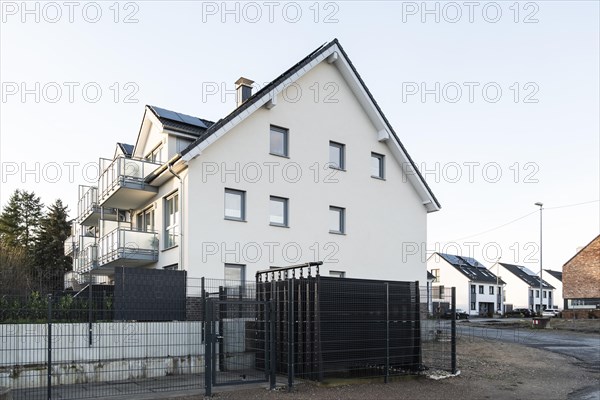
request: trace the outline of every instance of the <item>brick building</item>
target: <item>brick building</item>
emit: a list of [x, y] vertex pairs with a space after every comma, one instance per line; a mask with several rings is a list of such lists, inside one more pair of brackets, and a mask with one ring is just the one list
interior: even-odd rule
[[600, 234], [577, 253], [568, 261], [563, 265], [563, 296], [565, 303], [565, 309], [600, 308]]

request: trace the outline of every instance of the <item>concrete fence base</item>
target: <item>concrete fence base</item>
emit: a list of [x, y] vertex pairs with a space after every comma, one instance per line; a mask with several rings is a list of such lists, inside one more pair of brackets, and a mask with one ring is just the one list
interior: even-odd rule
[[[199, 374], [204, 372], [204, 355], [195, 356], [138, 359], [60, 364], [52, 367], [52, 382], [53, 386], [61, 385], [135, 380], [175, 375]], [[19, 388], [17, 389], [44, 387], [47, 383], [47, 368], [43, 366], [17, 366], [15, 367], [7, 367], [0, 369], [0, 387], [6, 387], [10, 396], [10, 388]], [[0, 388], [0, 400], [13, 399], [11, 397], [2, 397], [2, 392]]]

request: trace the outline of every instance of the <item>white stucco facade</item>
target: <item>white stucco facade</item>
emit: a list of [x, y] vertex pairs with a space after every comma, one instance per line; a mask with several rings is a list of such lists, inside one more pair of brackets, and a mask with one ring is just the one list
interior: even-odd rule
[[[438, 203], [406, 161], [407, 155], [388, 129], [382, 129], [382, 116], [376, 112], [345, 61], [334, 47], [291, 77], [293, 85], [286, 90], [269, 93], [269, 105], [244, 111], [223, 129], [216, 131], [184, 157], [180, 154], [196, 137], [169, 130], [147, 107], [131, 159], [152, 159], [157, 165], [135, 167], [135, 173], [144, 168], [153, 169], [128, 187], [114, 189], [116, 194], [110, 204], [117, 208], [119, 199], [139, 199], [134, 207], [126, 210], [122, 221], [99, 222], [100, 237], [115, 229], [123, 229], [129, 236], [118, 245], [130, 251], [132, 258], [117, 258], [93, 270], [95, 274], [109, 276], [116, 266], [185, 269], [190, 277], [224, 278], [225, 264], [244, 266], [244, 278], [252, 280], [257, 270], [312, 261], [323, 261], [321, 275], [343, 272], [346, 277], [416, 281], [426, 286], [426, 266], [423, 256], [427, 234], [427, 213], [439, 209]], [[245, 199], [243, 221], [226, 219], [224, 207], [226, 190], [242, 191]], [[287, 129], [288, 152], [286, 157], [270, 154], [270, 130], [272, 126]], [[287, 227], [270, 225], [270, 196], [287, 199]], [[330, 141], [343, 145], [345, 166], [340, 170], [330, 168]], [[330, 233], [331, 206], [344, 209], [344, 233]], [[372, 177], [372, 153], [383, 157], [384, 179]], [[155, 234], [146, 236], [128, 231], [144, 231], [149, 226]], [[107, 253], [106, 247], [117, 247], [114, 241], [97, 250], [101, 254]], [[173, 211], [174, 203], [168, 200], [177, 194], [177, 210]], [[152, 224], [147, 223], [146, 213], [153, 214]], [[145, 259], [132, 262], [143, 253]], [[117, 151], [115, 157], [126, 157]]]

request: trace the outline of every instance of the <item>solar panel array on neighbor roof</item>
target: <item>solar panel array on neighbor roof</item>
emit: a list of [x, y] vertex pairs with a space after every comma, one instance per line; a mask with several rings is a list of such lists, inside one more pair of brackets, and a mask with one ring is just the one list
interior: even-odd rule
[[206, 124], [201, 120], [199, 118], [176, 112], [168, 110], [155, 106], [151, 106], [152, 108], [159, 117], [168, 119], [199, 127], [204, 129], [208, 128]]

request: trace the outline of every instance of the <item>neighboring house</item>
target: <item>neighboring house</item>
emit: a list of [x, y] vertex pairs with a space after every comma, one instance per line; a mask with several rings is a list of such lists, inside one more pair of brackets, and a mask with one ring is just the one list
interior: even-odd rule
[[257, 270], [323, 259], [321, 274], [365, 278], [427, 282], [426, 267], [420, 252], [399, 251], [405, 244], [422, 247], [426, 242], [427, 213], [440, 210], [440, 205], [338, 41], [334, 40], [317, 49], [256, 93], [252, 93], [252, 81], [241, 77], [237, 82], [237, 108], [216, 122], [152, 106], [146, 106], [134, 146], [118, 144], [113, 158], [100, 160], [100, 178], [96, 187], [80, 187], [76, 232], [84, 233], [68, 240], [78, 242], [77, 246], [66, 246], [74, 259], [73, 279], [85, 282], [88, 273], [112, 279], [115, 267], [139, 267], [161, 269], [186, 270], [189, 277], [206, 277], [235, 280], [253, 280]]
[[543, 278], [550, 284], [555, 288], [554, 293], [554, 297], [553, 301], [554, 305], [560, 309], [563, 309], [564, 305], [563, 294], [563, 288], [562, 279], [563, 273], [560, 271], [556, 271], [544, 269]]
[[542, 294], [540, 294], [540, 279], [535, 273], [523, 266], [497, 262], [489, 269], [499, 271], [498, 273], [506, 284], [505, 289], [505, 298], [506, 312], [516, 308], [526, 308], [538, 311], [540, 304], [540, 295], [542, 296], [542, 306], [544, 310], [546, 307], [554, 305], [554, 287], [544, 280], [542, 280]]
[[578, 252], [568, 261], [563, 265], [563, 294], [566, 309], [591, 308], [600, 308], [600, 235], [599, 235]]
[[459, 256], [436, 252], [427, 259], [427, 269], [435, 278], [433, 285], [433, 302], [449, 302], [451, 286], [456, 288], [456, 308], [464, 310], [471, 315], [479, 315], [486, 316], [503, 310], [502, 289], [504, 282], [489, 270], [476, 260], [470, 257]]

